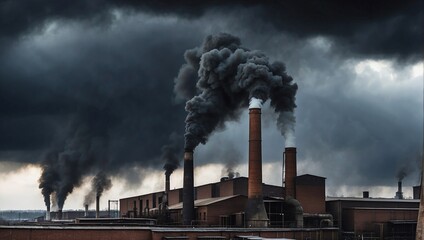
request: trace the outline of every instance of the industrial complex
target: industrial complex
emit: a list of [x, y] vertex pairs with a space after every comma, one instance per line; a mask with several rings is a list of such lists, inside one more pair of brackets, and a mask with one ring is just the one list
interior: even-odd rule
[[56, 236], [61, 239], [97, 239], [102, 236], [108, 239], [137, 239], [308, 239], [414, 239], [416, 230], [420, 197], [420, 186], [414, 187], [414, 199], [404, 199], [402, 191], [402, 182], [398, 182], [398, 190], [394, 198], [369, 198], [369, 192], [363, 192], [363, 198], [333, 197], [326, 197], [325, 177], [306, 174], [297, 176], [297, 150], [294, 146], [282, 149], [284, 161], [284, 186], [275, 186], [266, 184], [262, 182], [261, 109], [254, 106], [249, 109], [249, 177], [223, 177], [219, 182], [193, 187], [193, 150], [187, 148], [184, 155], [184, 187], [179, 189], [170, 189], [170, 173], [165, 174], [165, 190], [126, 198], [119, 199], [119, 216], [111, 217], [110, 212], [99, 213], [99, 196], [96, 200], [96, 212], [89, 214], [87, 206], [84, 213], [75, 214], [47, 211], [46, 217], [34, 225], [0, 226], [0, 239], [42, 239], [46, 236]]

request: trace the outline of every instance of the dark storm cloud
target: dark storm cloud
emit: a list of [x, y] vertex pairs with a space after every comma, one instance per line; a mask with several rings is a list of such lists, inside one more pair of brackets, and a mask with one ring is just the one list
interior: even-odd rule
[[[411, 67], [404, 68], [393, 62], [379, 62], [387, 66], [373, 74], [369, 73], [372, 69], [357, 73], [356, 69], [360, 61], [341, 58], [335, 51], [328, 51], [324, 44], [311, 44], [296, 48], [297, 58], [288, 58], [287, 64], [288, 68], [295, 70], [294, 76], [300, 88], [297, 100], [298, 110], [296, 115], [297, 121], [297, 133], [299, 158], [306, 166], [316, 164], [316, 174], [326, 176], [330, 185], [337, 186], [341, 184], [370, 186], [375, 185], [392, 185], [395, 181], [397, 172], [406, 165], [411, 169], [417, 168], [415, 161], [416, 157], [422, 150], [422, 93], [419, 89], [420, 78], [412, 79], [410, 73]], [[392, 70], [396, 76], [396, 80], [389, 80], [392, 74]], [[302, 64], [298, 65], [297, 60], [302, 58]], [[415, 178], [405, 177], [408, 181]], [[325, 170], [331, 166], [332, 171]]]
[[[312, 161], [335, 167], [340, 171], [329, 171], [323, 166], [320, 173], [333, 181], [345, 180], [349, 184], [388, 184], [402, 165], [398, 162], [417, 152], [417, 123], [410, 102], [389, 102], [357, 95], [345, 96], [351, 90], [354, 74], [344, 67], [344, 60], [351, 58], [393, 58], [418, 60], [422, 51], [422, 1], [365, 1], [357, 2], [321, 1], [314, 3], [302, 1], [272, 1], [264, 5], [251, 1], [230, 2], [194, 1], [187, 8], [181, 2], [139, 1], [75, 1], [71, 3], [52, 1], [11, 1], [0, 2], [0, 160], [5, 161], [46, 164], [51, 157], [56, 160], [45, 174], [54, 190], [61, 183], [67, 194], [80, 184], [83, 176], [100, 172], [133, 178], [131, 183], [136, 187], [143, 177], [139, 175], [139, 167], [161, 169], [165, 159], [169, 159], [174, 169], [180, 149], [172, 139], [173, 133], [181, 136], [184, 132], [184, 104], [180, 101], [196, 95], [197, 68], [189, 65], [179, 68], [197, 57], [183, 52], [200, 44], [204, 37], [212, 32], [229, 32], [239, 37], [248, 48], [263, 50], [273, 60], [284, 60], [287, 66], [287, 71], [299, 85], [297, 119], [301, 122], [298, 127], [299, 161]], [[274, 155], [266, 152], [270, 159], [280, 159], [283, 145], [283, 140], [270, 141], [266, 138], [278, 131], [270, 127], [264, 134], [265, 149], [278, 149]], [[197, 163], [226, 162], [225, 148], [216, 148], [214, 154], [200, 156]], [[329, 41], [328, 53], [310, 49], [317, 36]], [[235, 151], [246, 144], [236, 135], [229, 137], [224, 131], [225, 139], [234, 139]], [[65, 180], [58, 181], [68, 168], [79, 170]], [[393, 118], [393, 113], [384, 111], [389, 106], [406, 118]], [[175, 101], [174, 91], [181, 93], [180, 99]], [[175, 78], [183, 78], [188, 81], [174, 83]], [[77, 139], [81, 144], [76, 146], [71, 143]], [[84, 154], [75, 155], [70, 150]], [[363, 178], [362, 174], [372, 177]], [[373, 169], [385, 169], [377, 172]]]
[[[345, 2], [330, 0], [314, 2], [306, 1], [269, 1], [262, 3], [255, 1], [191, 1], [179, 2], [145, 1], [120, 1], [110, 0], [60, 2], [48, 0], [40, 1], [16, 1], [11, 0], [0, 3], [0, 39], [10, 39], [40, 29], [51, 20], [81, 20], [91, 24], [107, 24], [114, 21], [113, 9], [125, 9], [127, 14], [140, 11], [156, 15], [173, 15], [188, 19], [195, 19], [200, 18], [207, 12], [225, 15], [229, 13], [238, 14], [243, 23], [244, 27], [254, 27], [263, 28], [267, 25], [271, 25], [281, 31], [303, 38], [318, 36], [326, 36], [334, 39], [340, 43], [339, 47], [344, 51], [359, 55], [370, 55], [382, 58], [391, 57], [416, 60], [422, 57], [417, 49], [422, 49], [422, 12], [423, 6], [422, 1], [411, 0], [407, 1], [351, 1]], [[244, 11], [233, 12], [234, 9], [246, 9], [251, 11]]]
[[[202, 36], [188, 38], [180, 34], [182, 30], [165, 23], [152, 24], [129, 35], [144, 18], [139, 19], [130, 19], [115, 29], [95, 29], [84, 34], [79, 33], [81, 25], [63, 25], [53, 33], [48, 32], [17, 43], [13, 48], [7, 49], [0, 59], [1, 63], [0, 71], [1, 99], [1, 130], [0, 143], [3, 161], [14, 160], [8, 156], [12, 151], [25, 153], [34, 152], [32, 156], [18, 159], [22, 162], [42, 163], [43, 172], [39, 182], [47, 204], [50, 200], [49, 194], [56, 193], [58, 207], [62, 208], [67, 195], [80, 185], [83, 177], [101, 171], [110, 174], [119, 174], [123, 168], [141, 164], [146, 167], [155, 167], [159, 169], [164, 162], [160, 159], [161, 147], [170, 142], [169, 137], [172, 133], [183, 132], [185, 114], [183, 105], [173, 102], [173, 81], [183, 60], [184, 51], [201, 40]], [[123, 38], [114, 37], [122, 34], [129, 37]], [[168, 34], [173, 34], [173, 39], [167, 38]]]

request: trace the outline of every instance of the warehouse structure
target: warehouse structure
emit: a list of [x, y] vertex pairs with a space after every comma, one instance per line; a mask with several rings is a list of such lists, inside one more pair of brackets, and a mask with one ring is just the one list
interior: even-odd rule
[[[196, 225], [213, 226], [245, 226], [244, 219], [244, 209], [247, 202], [248, 178], [244, 177], [231, 178], [223, 177], [220, 182], [208, 184], [196, 187], [194, 192], [195, 200], [195, 219], [192, 223]], [[287, 226], [296, 226], [296, 215], [307, 213], [312, 217], [316, 214], [325, 214], [325, 178], [311, 175], [296, 176], [296, 188], [299, 192], [299, 201], [301, 201], [302, 209], [296, 208], [296, 203], [284, 201], [283, 194], [284, 188], [280, 186], [262, 184], [264, 201], [266, 212], [270, 222], [270, 226], [278, 227]], [[163, 207], [165, 196], [165, 191], [161, 191], [122, 199], [120, 199], [120, 212], [122, 217], [151, 217], [158, 216], [166, 213]], [[168, 199], [169, 205], [166, 210], [171, 224], [182, 224], [182, 188], [169, 190]], [[292, 208], [291, 214], [282, 214], [285, 208]], [[315, 194], [316, 198], [308, 198], [305, 191]], [[301, 210], [297, 214], [295, 210]]]
[[369, 198], [367, 192], [363, 198], [341, 197], [328, 197], [326, 201], [326, 210], [334, 216], [334, 223], [340, 230], [340, 235], [346, 237], [360, 236], [367, 238], [373, 238], [380, 239], [380, 237], [390, 237], [390, 239], [415, 239], [415, 233], [417, 222], [419, 203], [419, 199], [407, 199]]

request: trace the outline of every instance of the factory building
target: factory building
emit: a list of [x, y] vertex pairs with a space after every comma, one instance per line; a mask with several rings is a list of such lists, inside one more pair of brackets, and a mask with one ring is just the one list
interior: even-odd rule
[[[308, 174], [295, 176], [294, 185], [296, 200], [285, 200], [285, 187], [262, 184], [263, 194], [263, 200], [270, 227], [301, 228], [318, 228], [335, 227], [339, 229], [338, 233], [340, 239], [361, 236], [382, 239], [381, 237], [392, 237], [392, 239], [414, 239], [418, 215], [419, 199], [375, 198], [369, 198], [369, 192], [364, 192], [363, 198], [345, 197], [325, 197], [325, 178]], [[248, 199], [248, 178], [244, 177], [231, 178], [225, 177], [218, 182], [198, 186], [194, 188], [195, 219], [191, 225], [215, 227], [247, 227], [244, 214], [245, 209]], [[166, 193], [163, 191], [120, 199], [120, 217], [150, 217], [157, 218], [161, 213]], [[182, 210], [183, 206], [182, 201], [183, 188], [169, 190], [166, 212], [169, 217], [167, 224], [183, 225]], [[420, 188], [414, 187], [415, 192]]]
[[326, 200], [326, 210], [334, 216], [334, 225], [340, 229], [340, 235], [345, 238], [359, 236], [369, 239], [370, 238], [390, 237], [390, 239], [415, 239], [415, 234], [418, 215], [419, 199], [373, 198], [369, 198], [367, 194], [363, 198], [341, 197], [328, 197]]
[[[263, 200], [270, 226], [275, 227], [289, 227], [297, 226], [298, 217], [305, 215], [307, 219], [325, 218], [331, 221], [331, 217], [325, 214], [325, 178], [307, 174], [295, 177], [295, 188], [298, 193], [298, 200], [291, 202], [285, 201], [283, 196], [284, 188], [280, 186], [262, 184]], [[236, 226], [241, 227], [245, 226], [244, 217], [245, 206], [248, 200], [248, 178], [244, 177], [231, 178], [225, 177], [219, 182], [198, 186], [194, 188], [195, 204], [195, 220], [191, 223], [195, 225], [214, 226]], [[166, 191], [157, 192], [121, 199], [120, 200], [120, 211], [121, 217], [152, 217], [157, 216], [166, 211], [170, 218], [169, 221], [173, 224], [182, 224], [182, 202], [183, 188], [170, 190], [166, 198]], [[319, 227], [319, 223], [314, 225], [312, 221], [308, 221], [307, 226], [314, 227]], [[282, 209], [292, 209], [290, 213], [284, 214]], [[163, 200], [167, 198], [169, 205], [165, 208]], [[312, 194], [312, 198], [307, 195]], [[296, 213], [299, 209], [301, 212]], [[297, 206], [301, 206], [300, 210]]]
[[[405, 200], [402, 191], [402, 183], [398, 182], [398, 190], [393, 199], [375, 199], [369, 198], [369, 192], [364, 192], [364, 198], [359, 199], [351, 198], [325, 198], [325, 178], [308, 174], [297, 176], [297, 149], [293, 147], [285, 147], [283, 157], [283, 175], [284, 179], [282, 187], [263, 184], [262, 179], [262, 169], [261, 104], [251, 100], [249, 107], [249, 128], [248, 177], [224, 178], [219, 182], [194, 187], [193, 172], [193, 166], [194, 158], [193, 149], [185, 149], [184, 158], [184, 166], [183, 189], [169, 190], [169, 175], [166, 174], [164, 191], [126, 198], [120, 200], [120, 211], [121, 217], [145, 217], [156, 218], [159, 224], [193, 226], [263, 228], [276, 227], [294, 229], [337, 229], [339, 239], [361, 236], [384, 239], [389, 236], [405, 239], [413, 239], [417, 222], [419, 200]], [[416, 188], [414, 193], [420, 189]]]

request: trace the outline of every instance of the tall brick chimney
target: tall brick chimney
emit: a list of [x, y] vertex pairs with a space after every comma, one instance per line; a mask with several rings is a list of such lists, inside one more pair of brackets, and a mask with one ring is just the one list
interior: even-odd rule
[[296, 198], [295, 183], [295, 179], [297, 175], [297, 169], [296, 156], [297, 152], [295, 147], [288, 147], [286, 148], [285, 149], [284, 155], [285, 167], [285, 196], [286, 200], [289, 197]]
[[193, 150], [189, 149], [185, 149], [184, 158], [184, 168], [183, 191], [183, 224], [186, 225], [191, 225], [193, 220], [194, 220], [194, 197], [193, 162]]
[[100, 196], [98, 195], [96, 195], [96, 218], [99, 218], [100, 216], [100, 208], [99, 203], [100, 205], [99, 201], [100, 203]]
[[245, 212], [246, 223], [248, 227], [267, 227], [269, 222], [263, 201], [262, 184], [262, 162], [261, 139], [261, 104], [252, 104], [252, 99], [249, 108], [249, 165], [248, 174], [249, 172], [248, 181], [248, 200]]

